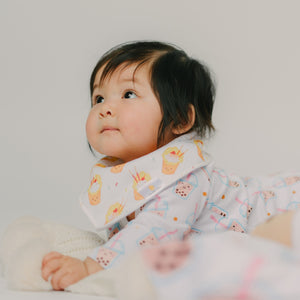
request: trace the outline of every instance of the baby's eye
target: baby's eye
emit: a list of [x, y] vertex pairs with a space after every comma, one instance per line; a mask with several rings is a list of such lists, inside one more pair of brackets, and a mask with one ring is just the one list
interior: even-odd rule
[[103, 103], [104, 99], [102, 96], [98, 95], [95, 97], [95, 104], [102, 103]]
[[129, 91], [125, 92], [125, 93], [123, 97], [126, 99], [132, 99], [137, 98], [137, 95], [132, 91]]

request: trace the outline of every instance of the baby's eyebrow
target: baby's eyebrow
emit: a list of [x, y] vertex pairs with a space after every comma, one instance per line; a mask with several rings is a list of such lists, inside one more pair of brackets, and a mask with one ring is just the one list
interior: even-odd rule
[[99, 84], [94, 84], [93, 87], [93, 92], [98, 86], [99, 88]]

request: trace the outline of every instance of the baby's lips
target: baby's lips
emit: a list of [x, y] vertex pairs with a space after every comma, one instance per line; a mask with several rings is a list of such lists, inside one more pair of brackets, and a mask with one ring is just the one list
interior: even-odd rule
[[101, 133], [102, 133], [106, 131], [119, 131], [119, 129], [115, 127], [111, 126], [103, 126], [100, 132]]

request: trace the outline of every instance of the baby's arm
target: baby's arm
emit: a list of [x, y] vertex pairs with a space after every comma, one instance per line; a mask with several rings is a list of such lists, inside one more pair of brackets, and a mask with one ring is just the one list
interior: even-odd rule
[[[139, 214], [124, 228], [116, 234], [104, 245], [97, 248], [91, 253], [91, 257], [102, 265], [103, 268], [108, 269], [118, 264], [124, 259], [141, 248], [149, 246], [156, 245], [169, 240], [182, 240], [186, 233], [187, 235], [191, 228], [191, 222], [197, 219], [204, 207], [206, 198], [203, 195], [202, 186], [191, 186], [185, 191], [181, 191], [181, 184], [179, 190], [177, 186], [172, 186], [166, 189], [147, 203]], [[192, 180], [189, 176], [188, 179], [183, 178], [183, 180]]]
[[179, 186], [171, 186], [156, 196], [146, 204], [141, 212], [124, 228], [114, 236], [105, 244], [95, 249], [91, 255], [83, 261], [54, 252], [50, 253], [44, 257], [42, 267], [42, 276], [47, 281], [52, 274], [51, 283], [55, 290], [61, 290], [91, 274], [104, 269], [114, 266], [133, 253], [142, 247], [154, 245], [166, 241], [176, 239], [183, 239], [184, 234], [188, 233], [191, 227], [190, 222], [197, 219], [204, 207], [206, 198], [202, 198], [203, 192], [208, 192], [199, 185], [187, 184], [195, 177], [199, 178], [194, 182], [203, 182], [203, 176], [207, 179], [202, 171], [195, 174], [190, 174], [180, 182]]
[[70, 285], [75, 283], [87, 276], [97, 272], [103, 269], [98, 263], [89, 257], [88, 257], [83, 261], [79, 259], [68, 256], [63, 255], [57, 252], [50, 252], [43, 258], [42, 265], [42, 276], [47, 282], [51, 275], [51, 284], [54, 290], [63, 290]]

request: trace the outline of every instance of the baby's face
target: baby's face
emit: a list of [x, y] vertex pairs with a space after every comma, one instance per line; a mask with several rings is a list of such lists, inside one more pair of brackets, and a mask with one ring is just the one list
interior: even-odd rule
[[[159, 103], [152, 90], [149, 79], [149, 66], [146, 64], [136, 70], [136, 64], [124, 68], [121, 64], [112, 75], [107, 77], [101, 85], [99, 84], [102, 72], [101, 68], [96, 75], [92, 98], [93, 106], [88, 117], [86, 125], [87, 138], [92, 147], [101, 154], [117, 157], [126, 162], [149, 153], [157, 149], [157, 139], [159, 126], [162, 119], [162, 115]], [[167, 136], [166, 144], [174, 137]]]

